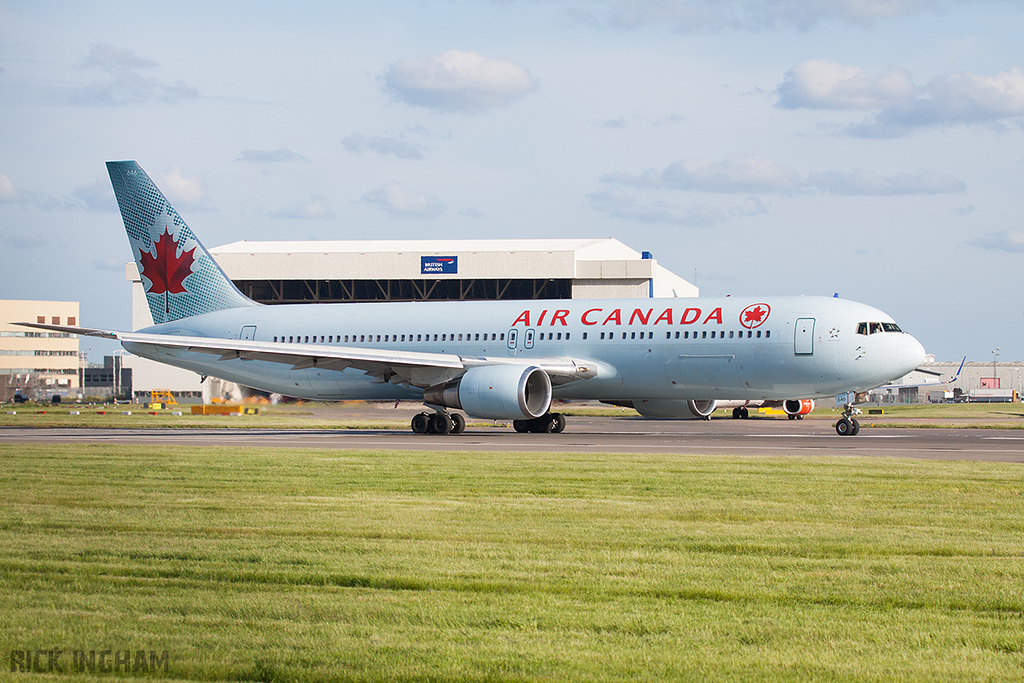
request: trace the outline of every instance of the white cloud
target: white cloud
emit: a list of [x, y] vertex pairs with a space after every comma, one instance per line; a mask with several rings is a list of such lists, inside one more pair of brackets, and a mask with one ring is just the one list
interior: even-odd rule
[[779, 29], [807, 30], [820, 23], [833, 21], [865, 27], [871, 26], [876, 22], [919, 13], [927, 9], [948, 4], [945, 0], [787, 0], [783, 2], [776, 0], [616, 0], [609, 5], [605, 4], [594, 13], [574, 7], [567, 14], [577, 22], [623, 30], [636, 30], [649, 26], [667, 26], [679, 33], [703, 33], [737, 30], [757, 31]]
[[65, 199], [58, 199], [44, 193], [20, 189], [4, 174], [0, 173], [0, 203], [18, 203], [23, 209], [33, 208], [45, 211], [65, 210], [74, 208], [73, 203]]
[[990, 77], [966, 72], [938, 76], [922, 87], [914, 86], [910, 73], [898, 67], [892, 67], [879, 77], [873, 78], [860, 68], [821, 60], [809, 60], [793, 66], [777, 89], [779, 107], [790, 109], [875, 110], [874, 114], [861, 123], [846, 128], [845, 133], [858, 137], [892, 138], [908, 134], [916, 129], [938, 126], [983, 124], [1024, 117], [1024, 69], [1018, 66]]
[[648, 223], [666, 223], [689, 228], [711, 227], [726, 220], [726, 213], [721, 209], [711, 205], [694, 203], [683, 205], [659, 201], [644, 205], [635, 197], [615, 188], [605, 188], [589, 194], [587, 198], [593, 208], [610, 216]]
[[185, 176], [179, 166], [173, 165], [169, 171], [157, 174], [157, 184], [172, 205], [177, 206], [188, 206], [192, 208], [206, 208], [207, 196], [205, 186], [197, 176]]
[[731, 194], [740, 193], [785, 194], [813, 191], [819, 191], [837, 195], [875, 196], [890, 195], [942, 194], [960, 192], [967, 188], [963, 182], [949, 175], [920, 171], [915, 174], [899, 173], [887, 176], [860, 169], [845, 171], [826, 171], [809, 173], [805, 179], [794, 169], [769, 158], [751, 155], [735, 154], [720, 162], [703, 159], [684, 160], [671, 164], [662, 171], [650, 169], [638, 175], [626, 173], [612, 173], [601, 176], [602, 182], [648, 189], [669, 189]]
[[420, 146], [394, 137], [370, 136], [357, 133], [351, 133], [342, 140], [342, 144], [346, 150], [358, 153], [368, 150], [376, 152], [382, 155], [392, 154], [398, 158], [420, 160], [424, 158]]
[[894, 196], [947, 194], [961, 192], [966, 189], [966, 183], [950, 175], [920, 171], [915, 174], [899, 173], [889, 176], [883, 176], [873, 172], [860, 169], [854, 169], [849, 171], [830, 171], [809, 173], [804, 185], [809, 188], [816, 188], [833, 195], [854, 196]]
[[104, 43], [92, 44], [90, 51], [79, 65], [80, 69], [95, 69], [105, 73], [104, 78], [89, 85], [72, 91], [69, 97], [71, 104], [117, 106], [155, 102], [174, 103], [187, 99], [198, 97], [198, 90], [180, 80], [170, 84], [163, 83], [154, 78], [145, 77], [137, 70], [158, 67], [158, 62], [137, 56], [134, 50], [112, 46]]
[[88, 211], [117, 211], [117, 206], [110, 181], [102, 178], [97, 178], [93, 184], [75, 188], [71, 195], [72, 200], [83, 206]]
[[1015, 67], [991, 77], [965, 72], [936, 77], [924, 87], [919, 97], [905, 105], [885, 108], [873, 119], [851, 129], [851, 134], [867, 137], [893, 137], [905, 134], [916, 128], [961, 124], [984, 124], [1012, 118], [1024, 117], [1024, 68]]
[[978, 238], [967, 243], [988, 250], [1016, 253], [1024, 252], [1024, 231], [1005, 230]]
[[290, 150], [281, 148], [272, 150], [263, 150], [251, 149], [241, 151], [235, 161], [241, 161], [255, 163], [272, 163], [285, 162], [304, 158]]
[[362, 201], [376, 206], [394, 217], [425, 219], [437, 218], [445, 211], [446, 207], [438, 197], [431, 195], [406, 193], [397, 183], [391, 182], [363, 195]]
[[0, 173], [0, 202], [5, 203], [13, 203], [19, 201], [19, 194], [17, 189], [9, 178], [4, 174]]
[[320, 195], [313, 195], [308, 202], [300, 203], [288, 206], [268, 213], [271, 218], [278, 219], [333, 219], [335, 215], [330, 205], [325, 197]]
[[404, 59], [390, 66], [382, 76], [384, 88], [397, 98], [410, 104], [443, 111], [478, 112], [509, 104], [535, 91], [539, 86], [527, 69], [509, 60], [487, 58], [474, 51], [467, 52], [452, 49], [421, 59]]
[[824, 60], [807, 60], [796, 65], [785, 74], [784, 81], [777, 89], [780, 107], [788, 109], [802, 108], [825, 109], [876, 109], [904, 103], [913, 99], [917, 93], [909, 72], [893, 65], [881, 76], [872, 78], [861, 68]]

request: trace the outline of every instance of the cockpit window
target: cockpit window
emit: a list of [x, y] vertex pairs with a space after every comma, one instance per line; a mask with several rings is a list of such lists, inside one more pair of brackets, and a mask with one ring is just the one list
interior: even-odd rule
[[857, 328], [857, 334], [863, 335], [874, 334], [884, 332], [889, 332], [902, 333], [900, 327], [894, 323], [884, 322], [859, 322]]

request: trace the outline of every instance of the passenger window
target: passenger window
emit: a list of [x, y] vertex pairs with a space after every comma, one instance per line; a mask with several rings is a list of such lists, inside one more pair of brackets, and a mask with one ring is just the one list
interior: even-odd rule
[[[583, 340], [587, 340], [588, 333], [584, 331], [583, 336]], [[567, 333], [567, 337], [566, 335], [567, 341], [569, 338], [569, 333]]]
[[702, 334], [702, 338], [706, 339], [707, 337], [707, 331], [703, 331]]
[[758, 338], [761, 338], [762, 333], [761, 332], [759, 329], [756, 334], [757, 339]]
[[729, 331], [729, 337], [730, 339], [734, 338], [734, 331]]
[[636, 333], [634, 332], [632, 333], [631, 334], [631, 339], [635, 339], [636, 337]]
[[605, 339], [605, 333], [603, 332], [600, 333], [600, 338], [601, 340]]
[[557, 339], [560, 340], [561, 340], [562, 334], [560, 331], [558, 334], [557, 332]]
[[770, 338], [770, 330], [766, 330], [765, 333], [765, 338]]
[[498, 339], [503, 341], [505, 338], [505, 334], [503, 333], [501, 333]]

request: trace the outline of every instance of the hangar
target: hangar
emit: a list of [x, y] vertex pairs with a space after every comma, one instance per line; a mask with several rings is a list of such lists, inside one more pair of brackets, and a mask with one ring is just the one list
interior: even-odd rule
[[[265, 304], [389, 301], [567, 299], [675, 297], [697, 297], [698, 288], [658, 264], [650, 252], [637, 252], [616, 239], [571, 239], [420, 240], [408, 241], [242, 241], [208, 249], [227, 275], [246, 296]], [[155, 389], [168, 389], [181, 399], [240, 398], [237, 387], [211, 379], [201, 383], [197, 374], [133, 357], [135, 395], [142, 399]], [[133, 331], [153, 324], [135, 262], [126, 265], [126, 278], [133, 283]]]

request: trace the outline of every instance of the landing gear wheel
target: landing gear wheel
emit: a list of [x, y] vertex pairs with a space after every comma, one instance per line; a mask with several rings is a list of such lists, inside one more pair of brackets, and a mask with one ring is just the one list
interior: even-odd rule
[[518, 433], [526, 433], [530, 431], [529, 426], [529, 421], [523, 420], [513, 420], [513, 426], [514, 430]]
[[466, 425], [465, 417], [458, 413], [453, 413], [451, 416], [453, 426], [451, 430], [451, 435], [460, 434], [464, 432]]
[[451, 433], [454, 426], [452, 418], [447, 413], [441, 412], [437, 412], [431, 419], [431, 432], [441, 435], [447, 435]]
[[566, 418], [561, 414], [551, 414], [551, 424], [550, 433], [562, 433], [566, 425]]
[[[839, 436], [847, 436], [854, 435], [855, 433], [854, 421], [852, 421], [845, 416], [836, 423], [835, 428]], [[859, 432], [859, 423], [857, 426]]]
[[431, 422], [430, 416], [425, 413], [421, 413], [414, 416], [411, 421], [411, 429], [416, 434], [422, 434], [427, 433]]
[[789, 414], [788, 417], [789, 420], [793, 420], [797, 419], [797, 415], [793, 414]]
[[732, 414], [732, 418], [735, 419], [741, 419], [742, 415], [741, 414], [741, 408], [737, 407], [733, 409]]
[[853, 427], [852, 431], [850, 435], [855, 436], [859, 434], [860, 428], [860, 423], [855, 419], [851, 419], [851, 424], [852, 422]]
[[749, 411], [747, 407], [744, 407], [740, 408], [740, 418], [743, 419], [748, 419], [749, 415]]

